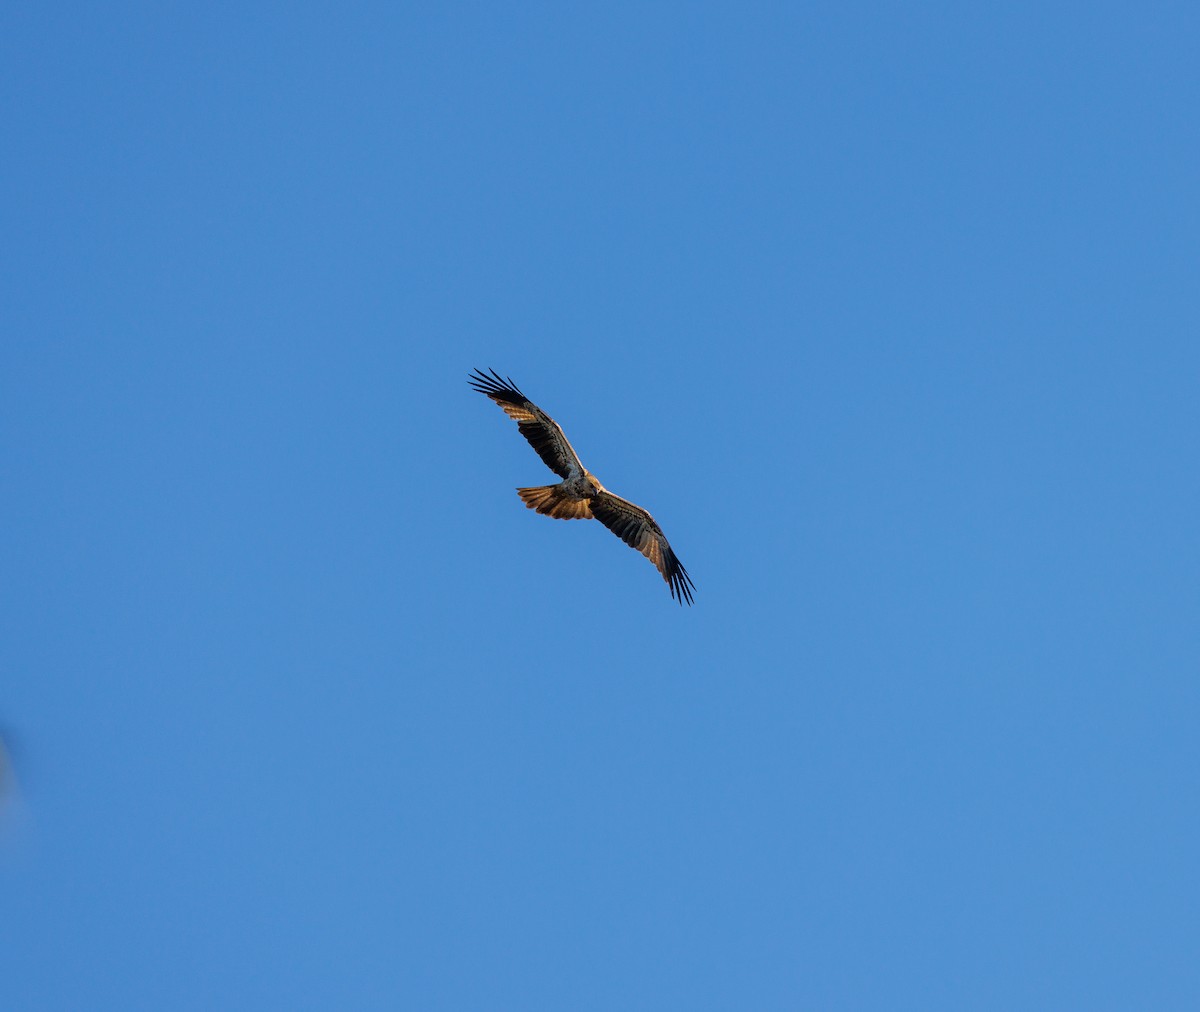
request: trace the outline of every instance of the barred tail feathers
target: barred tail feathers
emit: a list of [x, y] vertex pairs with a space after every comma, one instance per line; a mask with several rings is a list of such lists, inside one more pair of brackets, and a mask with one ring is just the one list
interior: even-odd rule
[[543, 515], [560, 519], [593, 519], [588, 500], [574, 497], [565, 491], [562, 484], [518, 489], [518, 495], [527, 507]]

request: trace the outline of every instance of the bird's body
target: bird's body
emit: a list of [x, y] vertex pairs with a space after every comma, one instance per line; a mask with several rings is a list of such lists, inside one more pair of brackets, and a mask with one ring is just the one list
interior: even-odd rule
[[652, 516], [644, 509], [610, 492], [585, 468], [558, 424], [526, 397], [512, 382], [491, 371], [491, 376], [477, 369], [469, 381], [472, 388], [486, 395], [518, 423], [519, 429], [548, 467], [563, 479], [559, 484], [516, 489], [526, 506], [543, 515], [559, 519], [597, 519], [628, 544], [641, 552], [656, 566], [677, 600], [691, 604], [694, 585]]

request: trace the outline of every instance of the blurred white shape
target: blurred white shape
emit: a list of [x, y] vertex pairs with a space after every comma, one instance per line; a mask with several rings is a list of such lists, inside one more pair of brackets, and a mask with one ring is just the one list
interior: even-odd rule
[[15, 775], [12, 770], [11, 758], [3, 736], [0, 736], [0, 804], [5, 803], [10, 795], [15, 789]]
[[24, 808], [11, 749], [5, 736], [0, 732], [0, 842], [12, 836], [20, 824], [25, 823]]

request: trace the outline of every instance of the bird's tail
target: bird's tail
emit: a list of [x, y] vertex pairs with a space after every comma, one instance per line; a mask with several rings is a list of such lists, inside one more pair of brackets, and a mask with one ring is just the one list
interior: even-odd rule
[[587, 499], [582, 499], [569, 495], [561, 484], [517, 489], [518, 494], [527, 507], [543, 515], [561, 519], [592, 519], [592, 514]]

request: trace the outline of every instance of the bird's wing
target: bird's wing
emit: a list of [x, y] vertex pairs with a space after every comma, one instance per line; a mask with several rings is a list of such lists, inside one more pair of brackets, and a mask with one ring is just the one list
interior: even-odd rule
[[692, 605], [694, 584], [671, 548], [660, 527], [646, 510], [604, 490], [588, 501], [593, 516], [629, 545], [642, 553], [655, 565], [669, 586], [672, 597]]
[[583, 466], [559, 425], [525, 396], [510, 379], [504, 379], [492, 370], [490, 376], [477, 369], [468, 381], [472, 388], [492, 399], [511, 418], [517, 421], [519, 430], [549, 468], [564, 479], [575, 477], [583, 473]]

